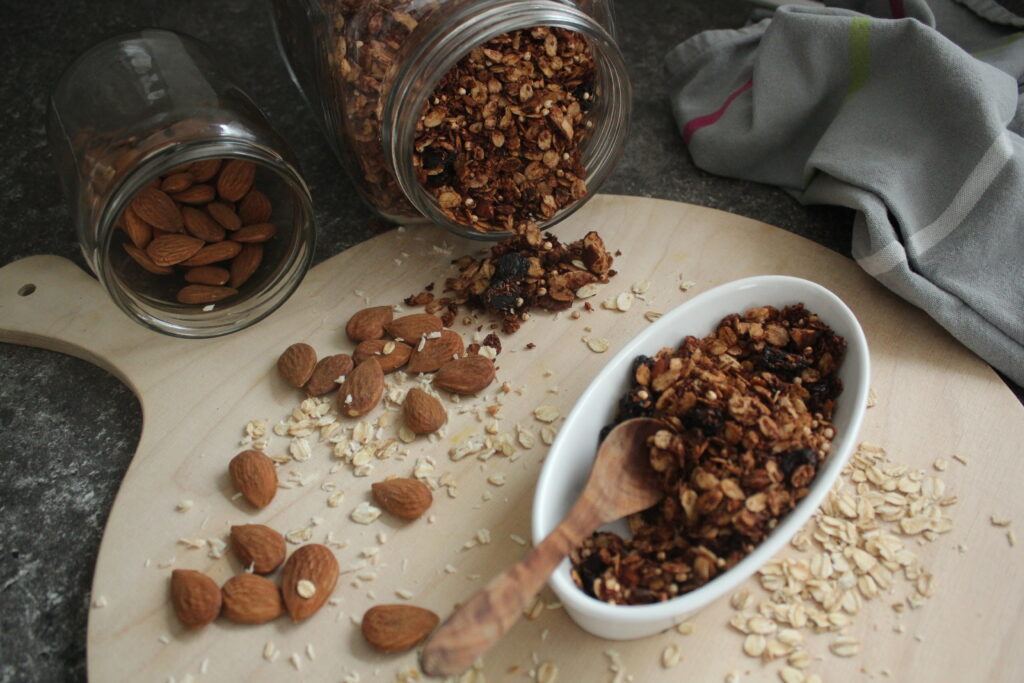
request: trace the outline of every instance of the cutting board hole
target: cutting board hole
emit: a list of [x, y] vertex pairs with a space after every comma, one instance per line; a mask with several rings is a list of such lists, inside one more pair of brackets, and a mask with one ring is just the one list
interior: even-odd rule
[[30, 283], [24, 285], [18, 289], [18, 296], [28, 296], [36, 291], [36, 286]]

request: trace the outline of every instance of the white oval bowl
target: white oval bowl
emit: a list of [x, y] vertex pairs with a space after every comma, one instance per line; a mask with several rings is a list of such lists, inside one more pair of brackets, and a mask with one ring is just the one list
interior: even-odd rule
[[[621, 640], [640, 638], [666, 630], [734, 589], [776, 554], [794, 535], [823, 501], [851, 454], [867, 402], [869, 383], [869, 358], [866, 340], [856, 317], [836, 295], [814, 282], [787, 276], [760, 276], [733, 281], [703, 293], [670, 311], [626, 344], [610, 361], [578, 399], [548, 453], [538, 481], [533, 504], [532, 533], [536, 543], [545, 537], [562, 521], [581, 492], [592, 465], [601, 428], [614, 420], [617, 402], [630, 386], [630, 366], [636, 355], [653, 355], [662, 347], [677, 347], [687, 334], [700, 338], [708, 335], [725, 316], [767, 304], [779, 308], [801, 302], [847, 341], [847, 353], [839, 373], [843, 386], [833, 416], [836, 433], [829, 456], [810, 487], [809, 493], [759, 546], [735, 566], [703, 586], [677, 598], [655, 604], [632, 606], [612, 605], [586, 595], [571, 579], [569, 559], [562, 561], [548, 582], [573, 620], [586, 631], [603, 638]], [[621, 521], [611, 527], [620, 532], [626, 528]]]

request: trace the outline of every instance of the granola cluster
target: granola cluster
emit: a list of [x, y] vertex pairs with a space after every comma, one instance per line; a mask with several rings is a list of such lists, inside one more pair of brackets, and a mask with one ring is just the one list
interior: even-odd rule
[[426, 106], [418, 124], [413, 163], [421, 183], [436, 197], [443, 212], [452, 220], [481, 232], [512, 231], [523, 223], [547, 219], [586, 195], [585, 171], [581, 159], [581, 143], [587, 133], [586, 113], [593, 101], [595, 64], [587, 42], [575, 32], [554, 28], [536, 27], [503, 34], [472, 50], [442, 79]]
[[535, 224], [530, 224], [525, 230], [495, 245], [488, 256], [480, 260], [466, 255], [454, 261], [459, 270], [459, 276], [447, 279], [445, 290], [452, 295], [437, 297], [428, 289], [405, 299], [406, 305], [425, 305], [427, 313], [447, 309], [441, 318], [453, 319], [461, 306], [488, 312], [500, 318], [502, 330], [507, 333], [514, 333], [529, 316], [529, 311], [534, 307], [555, 311], [568, 309], [576, 299], [576, 291], [587, 284], [606, 283], [616, 272], [612, 269], [613, 257], [607, 250], [600, 236], [592, 230], [579, 240], [564, 245], [550, 233], [541, 233]]
[[703, 339], [687, 336], [678, 349], [664, 348], [653, 358], [640, 356], [634, 364], [634, 384], [619, 403], [618, 421], [645, 415], [664, 420], [665, 428], [650, 438], [650, 464], [659, 475], [665, 498], [654, 507], [630, 517], [631, 540], [603, 532], [596, 533], [571, 553], [574, 581], [591, 596], [615, 604], [646, 604], [670, 599], [701, 586], [738, 563], [760, 543], [804, 496], [830, 450], [834, 429], [831, 421], [835, 400], [843, 388], [837, 374], [845, 354], [845, 341], [801, 304], [779, 310], [767, 305], [724, 318], [713, 333]]

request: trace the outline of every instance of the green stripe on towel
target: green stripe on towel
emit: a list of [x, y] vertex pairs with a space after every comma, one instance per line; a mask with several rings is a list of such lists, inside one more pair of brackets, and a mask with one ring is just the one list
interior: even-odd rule
[[862, 17], [856, 17], [851, 20], [849, 35], [850, 72], [846, 95], [850, 96], [863, 87], [869, 78], [870, 56], [870, 19]]

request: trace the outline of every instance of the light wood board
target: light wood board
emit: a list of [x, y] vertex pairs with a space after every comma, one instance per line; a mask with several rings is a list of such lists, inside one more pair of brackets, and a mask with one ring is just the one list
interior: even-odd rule
[[[446, 453], [454, 440], [483, 429], [470, 415], [454, 415], [444, 442], [415, 442], [408, 458], [377, 462], [370, 478], [355, 478], [348, 468], [328, 476], [332, 461], [326, 446], [317, 446], [311, 459], [281, 469], [318, 477], [308, 486], [279, 492], [271, 506], [257, 513], [233, 498], [226, 470], [249, 419], [284, 419], [302, 397], [279, 380], [273, 366], [280, 351], [295, 341], [308, 341], [322, 354], [351, 350], [342, 330], [349, 315], [364, 305], [392, 304], [451, 273], [450, 259], [482, 248], [429, 228], [389, 232], [318, 265], [281, 310], [249, 330], [216, 340], [184, 341], [149, 332], [121, 314], [91, 278], [63, 259], [35, 256], [0, 269], [0, 340], [46, 347], [85, 358], [121, 377], [139, 396], [145, 418], [142, 438], [111, 512], [97, 562], [92, 594], [107, 606], [90, 610], [87, 666], [93, 682], [178, 680], [190, 674], [198, 681], [338, 681], [354, 670], [365, 680], [389, 681], [414, 662], [414, 653], [386, 657], [369, 651], [352, 620], [376, 602], [400, 602], [396, 589], [413, 591], [413, 602], [444, 614], [523, 552], [509, 534], [528, 538], [533, 487], [545, 450], [540, 443], [513, 462], [503, 458], [450, 462]], [[789, 274], [815, 280], [842, 296], [862, 322], [872, 353], [872, 384], [879, 402], [867, 412], [861, 438], [884, 445], [895, 459], [927, 470], [938, 456], [951, 461], [943, 477], [958, 495], [954, 531], [917, 549], [937, 579], [936, 597], [900, 618], [907, 632], [895, 634], [892, 599], [869, 602], [849, 632], [863, 639], [863, 655], [844, 661], [827, 654], [827, 638], [812, 638], [811, 650], [825, 658], [813, 667], [828, 680], [856, 680], [887, 668], [895, 681], [1011, 681], [1024, 679], [1024, 585], [1020, 568], [1024, 546], [1010, 547], [1005, 530], [989, 524], [992, 513], [1024, 523], [1024, 410], [991, 370], [931, 320], [875, 283], [850, 260], [775, 227], [714, 210], [659, 200], [603, 196], [597, 198], [557, 230], [566, 241], [595, 228], [620, 255], [616, 260], [617, 275], [592, 304], [649, 279], [650, 291], [625, 314], [600, 309], [576, 319], [539, 312], [503, 345], [498, 375], [518, 388], [502, 408], [502, 431], [520, 423], [538, 431], [531, 411], [542, 402], [558, 406], [564, 414], [613, 351], [646, 325], [645, 310], [665, 311], [709, 287], [752, 274]], [[334, 595], [341, 601], [296, 627], [284, 618], [264, 626], [243, 627], [221, 620], [197, 633], [183, 632], [168, 605], [169, 566], [200, 569], [222, 582], [241, 568], [230, 556], [216, 560], [178, 543], [178, 538], [221, 537], [232, 523], [266, 523], [284, 532], [307, 525], [314, 516], [323, 517], [314, 541], [330, 532], [350, 545], [336, 552], [344, 571], [385, 532], [377, 581], [352, 588], [353, 574], [344, 574]], [[584, 633], [558, 608], [518, 625], [483, 661], [488, 681], [525, 680], [535, 657], [557, 662], [560, 682], [612, 680], [605, 650], [616, 650], [634, 681], [720, 681], [728, 671], [751, 672], [743, 680], [777, 681], [775, 670], [741, 654], [742, 637], [725, 626], [731, 609], [723, 600], [698, 615], [693, 636], [671, 632], [633, 642], [607, 642]], [[347, 514], [368, 496], [370, 483], [391, 474], [407, 475], [422, 454], [435, 458], [438, 475], [450, 471], [458, 480], [458, 496], [436, 495], [435, 520], [403, 524], [385, 516], [369, 527], [352, 523]], [[667, 672], [657, 662], [662, 649], [673, 642], [682, 648], [683, 663]], [[347, 494], [342, 507], [328, 508], [320, 483], [333, 480]], [[609, 338], [612, 347], [606, 355], [592, 353], [580, 340], [586, 334]], [[459, 551], [482, 527], [490, 530], [490, 544]], [[268, 640], [282, 653], [273, 664], [260, 658]], [[285, 453], [288, 440], [274, 436], [268, 452]], [[501, 488], [485, 483], [494, 471], [508, 476]], [[493, 389], [460, 407], [490, 402]], [[37, 285], [31, 296], [16, 295], [27, 282]], [[186, 498], [194, 503], [186, 513], [174, 509]], [[968, 456], [969, 466], [950, 459], [954, 452]], [[685, 293], [677, 285], [686, 279], [697, 283]], [[301, 672], [287, 661], [298, 652]]]

